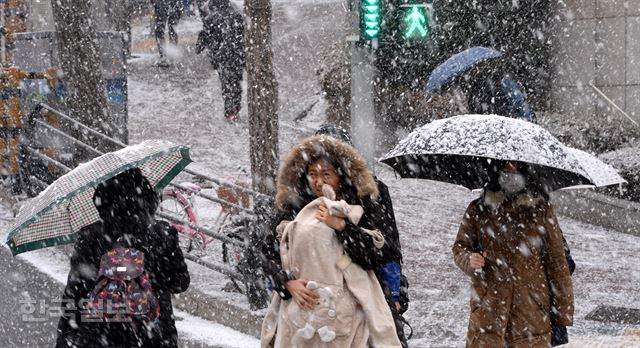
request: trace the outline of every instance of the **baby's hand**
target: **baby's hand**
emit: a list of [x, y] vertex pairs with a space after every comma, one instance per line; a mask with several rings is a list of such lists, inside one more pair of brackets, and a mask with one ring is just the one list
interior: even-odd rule
[[318, 205], [318, 211], [315, 216], [319, 221], [324, 222], [328, 226], [333, 229], [337, 231], [343, 231], [346, 225], [345, 219], [334, 215], [331, 215], [328, 208], [323, 205]]

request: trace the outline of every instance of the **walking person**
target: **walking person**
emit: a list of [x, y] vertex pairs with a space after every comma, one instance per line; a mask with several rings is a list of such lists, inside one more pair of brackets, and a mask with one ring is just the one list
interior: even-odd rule
[[[407, 340], [403, 329], [406, 321], [402, 316], [408, 309], [409, 302], [408, 291], [408, 281], [402, 272], [402, 254], [398, 231], [392, 202], [387, 185], [374, 176], [375, 181], [378, 189], [379, 195], [378, 199], [374, 203], [380, 210], [384, 217], [381, 226], [381, 231], [385, 238], [386, 247], [384, 248], [381, 262], [381, 267], [377, 270], [376, 275], [385, 295], [388, 304], [393, 316], [397, 331], [397, 335], [401, 342], [403, 347], [408, 347]], [[329, 124], [323, 124], [314, 134], [330, 136], [351, 146], [353, 145], [350, 133], [345, 129], [335, 125]]]
[[[93, 196], [93, 201], [100, 215], [101, 221], [85, 227], [80, 230], [71, 259], [71, 267], [63, 298], [68, 307], [63, 309], [64, 314], [59, 321], [56, 347], [177, 347], [177, 332], [173, 315], [171, 294], [184, 292], [189, 286], [190, 278], [184, 258], [178, 243], [177, 231], [167, 223], [153, 220], [153, 215], [159, 203], [159, 198], [139, 169], [135, 168], [124, 172], [98, 185]], [[104, 317], [97, 306], [108, 302], [115, 308], [124, 301], [124, 311], [118, 319]], [[129, 277], [125, 288], [118, 287], [123, 283], [116, 272], [125, 272]], [[118, 278], [120, 283], [111, 280]], [[106, 308], [107, 313], [113, 308]]]
[[203, 29], [199, 34], [196, 46], [196, 53], [200, 53], [207, 48], [210, 61], [214, 70], [218, 71], [224, 103], [224, 116], [227, 121], [234, 122], [238, 119], [241, 107], [242, 91], [241, 84], [246, 61], [244, 42], [244, 19], [241, 13], [230, 4], [229, 0], [209, 0], [209, 12], [203, 20]]
[[280, 213], [276, 219], [277, 225], [265, 241], [263, 267], [273, 285], [274, 295], [263, 323], [261, 339], [263, 347], [400, 347], [401, 343], [397, 336], [394, 321], [375, 273], [380, 266], [386, 242], [381, 230], [383, 216], [374, 203], [379, 195], [376, 182], [368, 171], [365, 160], [348, 144], [329, 136], [313, 136], [294, 147], [283, 164], [279, 173], [276, 203]]
[[471, 305], [466, 347], [550, 347], [552, 333], [549, 313], [554, 312], [558, 325], [571, 326], [573, 322], [573, 293], [570, 272], [564, 250], [562, 234], [553, 208], [549, 202], [547, 195], [531, 167], [521, 162], [497, 161], [495, 174], [479, 198], [470, 203], [465, 213], [452, 249], [456, 265], [471, 278], [472, 286]]
[[178, 42], [178, 35], [175, 28], [177, 25], [182, 15], [183, 9], [183, 0], [153, 0], [155, 19], [154, 28], [154, 32], [158, 47], [159, 59], [157, 65], [161, 67], [168, 67], [169, 63], [166, 57], [166, 52], [165, 27], [168, 33], [170, 43], [177, 46]]
[[[537, 119], [535, 114], [526, 99], [526, 95], [521, 90], [519, 84], [505, 75], [492, 70], [484, 70], [480, 69], [470, 83], [466, 88], [469, 95], [469, 101], [468, 105], [470, 113], [479, 114], [495, 114], [523, 120], [536, 123]], [[552, 332], [552, 346], [565, 344], [569, 342], [569, 338], [567, 328], [557, 322], [555, 313], [550, 313]], [[564, 236], [562, 236], [565, 256], [570, 269], [570, 274], [573, 274], [575, 267], [575, 263], [571, 257], [570, 248]]]

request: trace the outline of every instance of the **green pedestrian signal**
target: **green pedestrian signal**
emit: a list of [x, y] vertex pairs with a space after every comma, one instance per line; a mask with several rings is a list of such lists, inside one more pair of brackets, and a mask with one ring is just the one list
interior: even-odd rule
[[381, 0], [361, 0], [360, 17], [360, 31], [362, 39], [367, 40], [378, 38], [380, 33], [381, 14], [381, 10], [380, 5]]
[[408, 40], [413, 40], [428, 39], [430, 35], [430, 30], [429, 28], [430, 24], [429, 17], [427, 13], [427, 7], [424, 5], [417, 4], [415, 5], [403, 5], [401, 26], [403, 37]]

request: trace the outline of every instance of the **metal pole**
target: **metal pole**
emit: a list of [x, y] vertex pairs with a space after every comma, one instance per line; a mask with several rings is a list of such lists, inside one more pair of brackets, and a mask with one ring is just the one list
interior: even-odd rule
[[373, 162], [375, 154], [377, 135], [377, 129], [375, 119], [373, 80], [375, 76], [373, 63], [374, 57], [374, 51], [377, 46], [377, 39], [366, 41], [361, 41], [359, 29], [360, 23], [360, 15], [359, 11], [358, 0], [351, 0], [350, 6], [349, 17], [350, 27], [353, 31], [349, 33], [347, 40], [350, 45], [351, 57], [351, 129], [354, 145], [365, 158], [369, 165], [370, 169], [374, 169]]
[[61, 136], [68, 140], [72, 141], [73, 143], [86, 149], [94, 153], [98, 156], [103, 155], [104, 153], [84, 143], [56, 128], [40, 120], [34, 120], [34, 123], [43, 127], [57, 135]]
[[249, 213], [253, 213], [253, 211], [249, 209], [243, 207], [229, 202], [213, 196], [200, 192], [188, 187], [177, 184], [171, 183], [168, 185], [190, 192], [195, 195], [220, 204], [237, 209], [241, 210], [241, 211]]
[[589, 86], [593, 88], [598, 94], [610, 104], [618, 111], [630, 121], [635, 124], [635, 125], [640, 127], [640, 124], [633, 119], [624, 111], [616, 104], [605, 94], [591, 82], [588, 82]]
[[127, 146], [127, 145], [119, 141], [101, 133], [100, 133], [65, 114], [51, 107], [46, 104], [40, 103], [39, 105], [43, 108], [53, 113], [71, 123], [75, 126], [83, 129], [92, 134], [123, 148]]
[[65, 172], [70, 172], [71, 170], [72, 169], [63, 164], [32, 148], [27, 146], [26, 149], [28, 152], [44, 160], [45, 161], [53, 164], [64, 171]]
[[171, 222], [187, 226], [204, 234], [215, 239], [231, 244], [243, 247], [245, 243], [236, 239], [231, 238], [223, 234], [218, 233], [205, 228], [200, 226], [195, 225], [190, 222], [177, 218], [169, 214], [164, 213], [160, 212], [156, 212], [156, 215]]
[[223, 274], [234, 279], [239, 280], [244, 282], [244, 277], [240, 273], [236, 272], [231, 269], [227, 267], [210, 262], [189, 254], [185, 254], [184, 257], [189, 260], [193, 262]]
[[182, 171], [191, 174], [212, 182], [218, 185], [223, 186], [229, 187], [241, 192], [247, 193], [255, 197], [269, 198], [270, 196], [265, 195], [258, 192], [226, 181], [217, 179], [197, 172], [193, 170], [186, 168]]

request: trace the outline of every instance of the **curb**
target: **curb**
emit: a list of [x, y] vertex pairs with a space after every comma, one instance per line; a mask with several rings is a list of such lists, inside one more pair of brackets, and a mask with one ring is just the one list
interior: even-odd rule
[[230, 302], [204, 293], [196, 288], [190, 286], [186, 292], [179, 294], [173, 296], [173, 306], [192, 315], [224, 325], [242, 333], [259, 338], [260, 334], [263, 317], [260, 313], [252, 311]]
[[557, 191], [552, 194], [552, 200], [559, 214], [571, 218], [587, 223], [607, 228], [640, 237], [640, 203], [620, 199], [590, 191], [580, 190], [571, 190], [569, 191]]

